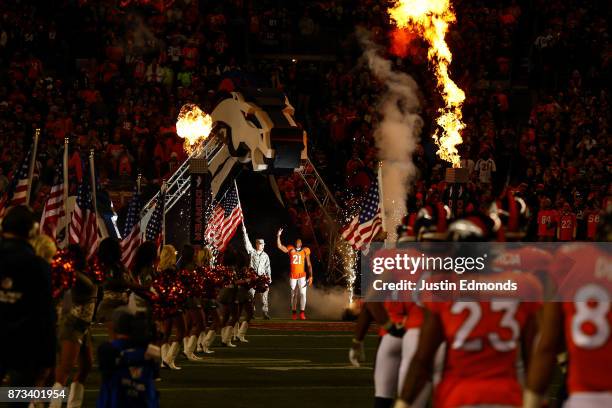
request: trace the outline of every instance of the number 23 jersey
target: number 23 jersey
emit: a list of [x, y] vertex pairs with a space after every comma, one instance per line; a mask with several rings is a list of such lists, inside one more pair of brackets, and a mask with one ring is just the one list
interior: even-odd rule
[[517, 375], [516, 363], [521, 344], [521, 335], [530, 319], [535, 319], [535, 314], [541, 305], [537, 303], [522, 303], [510, 300], [500, 300], [488, 302], [449, 302], [429, 303], [425, 306], [439, 317], [443, 326], [445, 340], [447, 345], [445, 362], [441, 381], [436, 388], [434, 398], [434, 407], [452, 407], [485, 404], [519, 406], [522, 402], [522, 391]]

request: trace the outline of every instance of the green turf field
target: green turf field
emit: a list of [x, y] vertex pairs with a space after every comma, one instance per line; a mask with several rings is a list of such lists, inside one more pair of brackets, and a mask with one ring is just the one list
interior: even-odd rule
[[[347, 359], [352, 327], [351, 323], [279, 320], [266, 321], [256, 320], [246, 337], [250, 342], [231, 349], [220, 347], [219, 336], [215, 341], [214, 349], [217, 353], [206, 356], [204, 362], [189, 362], [182, 356], [176, 361], [183, 369], [179, 371], [162, 370], [162, 381], [157, 383], [163, 407], [225, 407], [229, 408], [284, 407], [298, 408], [323, 407], [371, 407], [373, 398], [372, 364], [376, 342], [376, 336], [368, 336], [366, 343], [367, 364], [360, 368], [351, 367]], [[86, 386], [86, 407], [94, 407], [100, 375], [94, 370]], [[94, 342], [98, 344], [106, 339], [103, 329], [94, 329]]]

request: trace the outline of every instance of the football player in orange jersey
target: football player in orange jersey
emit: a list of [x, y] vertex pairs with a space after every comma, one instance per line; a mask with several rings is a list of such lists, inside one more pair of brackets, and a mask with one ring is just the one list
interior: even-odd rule
[[[522, 390], [518, 376], [516, 365], [521, 349], [530, 350], [536, 328], [536, 312], [540, 307], [540, 303], [509, 300], [492, 301], [455, 301], [427, 302], [417, 350], [413, 358], [399, 399], [394, 408], [403, 408], [411, 406], [420, 394], [426, 382], [432, 378], [435, 355], [440, 345], [446, 343], [446, 354], [442, 376], [434, 391], [433, 406], [442, 408], [475, 406], [516, 407], [522, 405]], [[484, 222], [480, 222], [477, 216], [453, 222], [449, 228], [449, 236], [460, 241], [481, 241], [491, 234]], [[525, 273], [525, 284], [541, 292], [540, 282]]]
[[296, 239], [295, 246], [292, 245], [284, 246], [281, 241], [281, 235], [284, 229], [280, 228], [277, 234], [277, 248], [290, 256], [290, 275], [291, 301], [292, 319], [297, 320], [297, 301], [299, 295], [300, 301], [300, 312], [299, 316], [301, 320], [306, 320], [305, 312], [306, 302], [306, 296], [307, 286], [312, 286], [313, 277], [312, 264], [310, 258], [310, 249], [307, 247], [303, 247], [301, 239]]
[[[380, 340], [376, 354], [374, 373], [375, 395], [374, 408], [386, 408], [391, 407], [401, 388], [409, 365], [415, 351], [422, 318], [421, 308], [417, 304], [410, 302], [390, 301], [383, 302], [370, 302], [364, 303], [357, 324], [349, 355], [349, 361], [355, 366], [360, 366], [359, 362], [365, 360], [363, 348], [363, 343], [370, 321], [376, 321], [379, 325], [379, 332]], [[426, 407], [430, 391], [426, 386], [413, 407]]]
[[[408, 368], [416, 350], [423, 317], [423, 310], [418, 304], [411, 300], [411, 296], [401, 296], [397, 293], [389, 293], [389, 299], [383, 302], [365, 302], [356, 326], [355, 333], [349, 353], [349, 361], [355, 366], [360, 366], [359, 361], [364, 361], [363, 343], [370, 321], [376, 321], [379, 326], [379, 342], [376, 354], [374, 372], [375, 397], [374, 408], [390, 408], [402, 388]], [[403, 247], [402, 243], [415, 241], [415, 232], [408, 225], [402, 224], [397, 228], [398, 238], [396, 248], [377, 250], [375, 257], [392, 257], [399, 253], [414, 257], [420, 256], [421, 252], [412, 247]], [[436, 241], [446, 236], [443, 232], [438, 232], [438, 224], [430, 217], [422, 216], [412, 224], [419, 239], [425, 241]], [[426, 407], [431, 391], [431, 384], [427, 383], [413, 405], [415, 407]], [[402, 271], [394, 270], [386, 270], [384, 280], [398, 280], [402, 278]], [[437, 358], [442, 359], [443, 350], [441, 348]]]
[[[538, 408], [541, 404], [542, 396], [546, 391], [551, 379], [556, 361], [557, 354], [562, 348], [563, 338], [568, 354], [568, 371], [567, 382], [569, 397], [564, 406], [572, 408], [593, 407], [612, 407], [612, 376], [609, 371], [612, 364], [612, 310], [611, 306], [612, 292], [612, 257], [609, 250], [609, 243], [577, 243], [565, 245], [557, 251], [552, 271], [559, 283], [558, 293], [563, 302], [550, 302], [545, 304], [543, 312], [541, 333], [534, 348], [532, 364], [529, 369], [527, 387], [524, 397], [524, 408]], [[603, 240], [609, 241], [612, 236], [602, 236]]]

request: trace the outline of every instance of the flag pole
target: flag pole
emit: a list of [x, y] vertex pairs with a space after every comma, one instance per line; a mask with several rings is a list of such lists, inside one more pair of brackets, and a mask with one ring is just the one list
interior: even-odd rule
[[91, 148], [89, 158], [91, 184], [92, 200], [93, 209], [96, 220], [96, 232], [98, 236], [100, 236], [99, 225], [98, 213], [97, 208], [97, 193], [95, 173], [94, 154], [94, 149]]
[[382, 228], [386, 233], [386, 217], [384, 203], [384, 195], [383, 182], [382, 169], [383, 163], [381, 160], [378, 164], [377, 175], [379, 190], [379, 205], [381, 210]]
[[165, 206], [165, 200], [166, 184], [166, 180], [164, 179], [161, 186], [160, 191], [160, 199], [163, 200], [163, 203], [157, 203], [157, 205], [163, 205], [162, 218], [162, 244], [165, 245], [166, 243], [166, 227]]
[[35, 131], [34, 137], [29, 166], [28, 181], [26, 196], [26, 205], [29, 205], [30, 201], [31, 192], [33, 181], [34, 168], [36, 163], [37, 148], [40, 135], [40, 128], [36, 128]]
[[68, 171], [69, 143], [69, 138], [65, 136], [64, 140], [63, 165], [63, 176], [63, 195], [64, 217], [64, 228], [65, 230], [63, 243], [64, 247], [68, 247], [68, 241], [69, 237], [68, 230], [68, 221], [69, 217], [68, 204], [69, 188]]
[[[237, 199], [239, 208], [242, 210], [239, 194], [239, 193], [236, 180], [234, 177], [234, 184], [235, 186]], [[243, 226], [245, 226], [244, 221], [244, 216], [243, 216], [241, 221]]]

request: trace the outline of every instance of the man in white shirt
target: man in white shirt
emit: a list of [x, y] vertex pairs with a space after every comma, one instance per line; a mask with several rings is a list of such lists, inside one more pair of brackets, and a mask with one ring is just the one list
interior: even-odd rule
[[[264, 275], [268, 277], [271, 284], [271, 275], [270, 260], [268, 254], [264, 251], [265, 243], [263, 239], [256, 239], [256, 245], [254, 249], [247, 234], [246, 228], [243, 223], [243, 236], [246, 249], [250, 257], [250, 266], [255, 270], [258, 275]], [[269, 320], [270, 318], [269, 313], [268, 300], [269, 288], [265, 292], [256, 294], [261, 297], [262, 305], [262, 310], [264, 319]], [[256, 303], [256, 297], [253, 302], [254, 308]]]
[[478, 160], [474, 168], [474, 171], [477, 172], [480, 183], [485, 184], [492, 184], [492, 173], [496, 172], [496, 166], [495, 162], [491, 157], [490, 153], [486, 153], [484, 157]]

